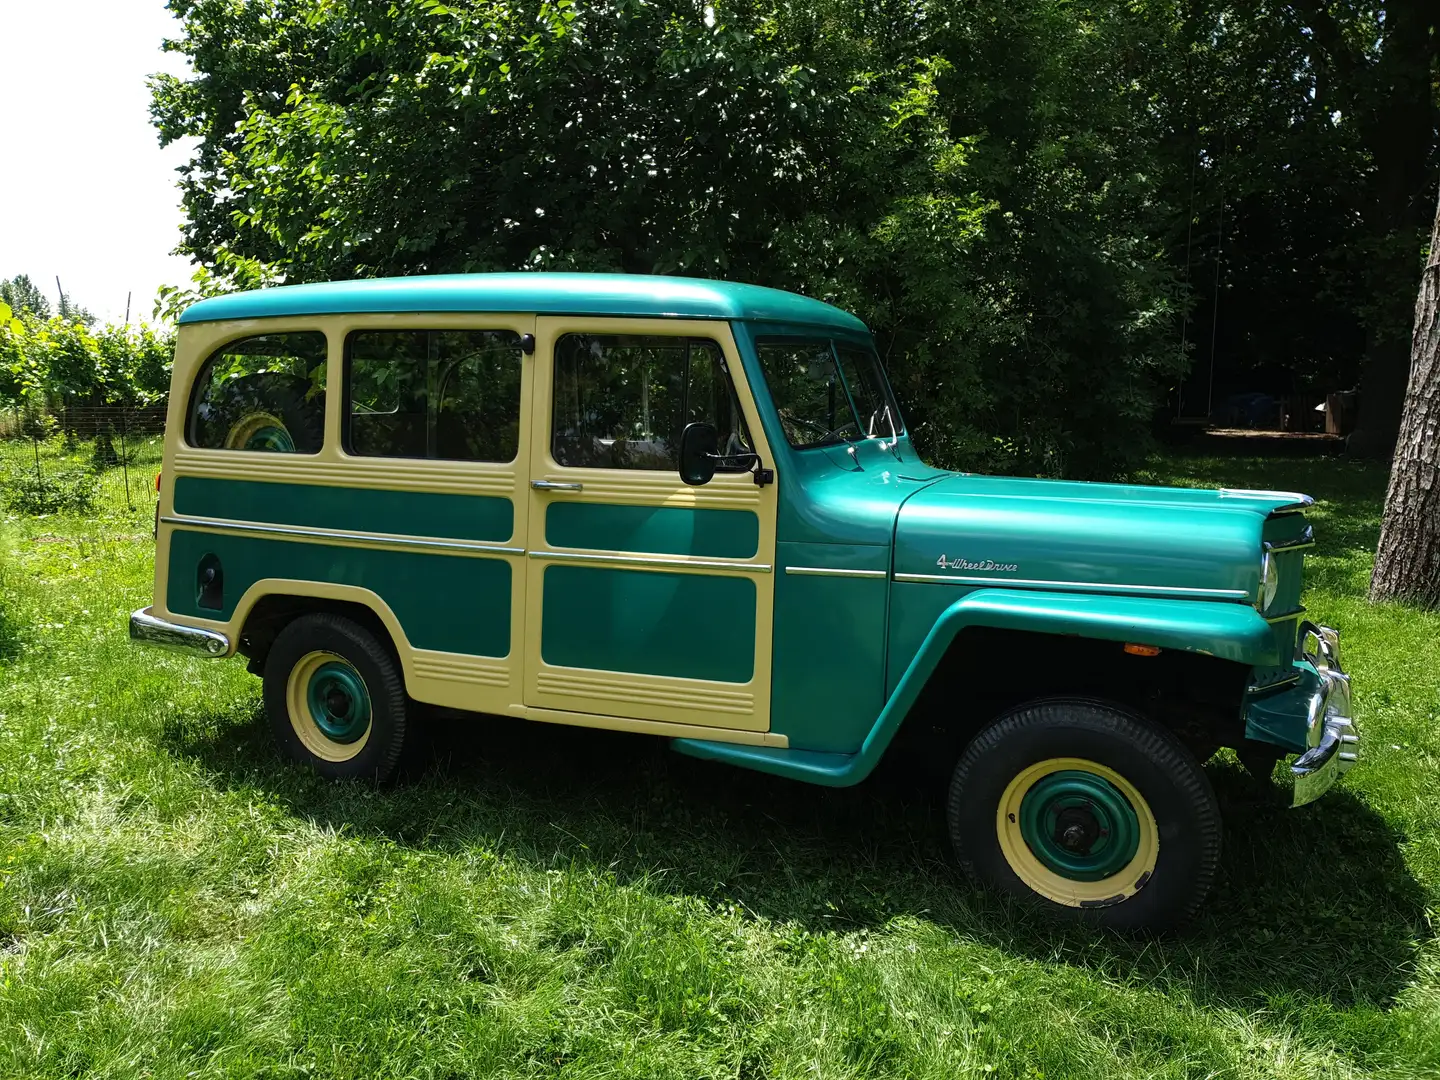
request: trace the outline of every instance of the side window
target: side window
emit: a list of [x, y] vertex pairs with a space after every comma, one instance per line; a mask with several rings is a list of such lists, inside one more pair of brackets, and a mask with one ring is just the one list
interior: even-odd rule
[[[673, 337], [568, 334], [556, 342], [552, 423], [552, 456], [561, 466], [677, 471], [680, 436], [686, 424], [703, 420], [717, 425], [721, 454], [749, 451], [751, 443], [719, 345], [711, 340]], [[728, 466], [719, 471], [745, 471], [743, 466]]]
[[518, 454], [521, 374], [523, 358], [519, 335], [511, 331], [364, 331], [355, 331], [347, 338], [345, 447], [348, 453], [359, 456], [418, 458], [494, 462], [512, 462]]
[[774, 404], [789, 443], [797, 448], [833, 444], [855, 437], [862, 432], [837, 369], [830, 342], [795, 339], [771, 339], [758, 342], [758, 352]]
[[323, 441], [327, 343], [323, 332], [294, 332], [251, 337], [228, 343], [216, 351], [203, 366], [191, 396], [186, 435], [189, 444], [198, 448], [305, 454], [318, 453]]

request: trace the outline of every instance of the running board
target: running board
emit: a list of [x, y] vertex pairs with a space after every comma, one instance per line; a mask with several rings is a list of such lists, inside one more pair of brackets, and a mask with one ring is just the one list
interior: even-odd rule
[[718, 761], [758, 771], [815, 784], [834, 787], [850, 786], [861, 781], [870, 770], [861, 768], [861, 755], [834, 753], [728, 743], [688, 738], [678, 738], [671, 741], [672, 748], [678, 752], [698, 759]]

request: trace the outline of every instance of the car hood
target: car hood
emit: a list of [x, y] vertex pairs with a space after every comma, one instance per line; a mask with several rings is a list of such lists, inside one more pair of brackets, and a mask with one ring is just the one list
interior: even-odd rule
[[[1239, 600], [1256, 597], [1267, 521], [1278, 511], [1301, 509], [1309, 500], [1295, 493], [1171, 488], [963, 475], [941, 479], [913, 495], [902, 505], [897, 522], [894, 570], [898, 580], [950, 581], [964, 586], [1011, 583], [1025, 587]], [[1304, 526], [1297, 514], [1293, 532]]]

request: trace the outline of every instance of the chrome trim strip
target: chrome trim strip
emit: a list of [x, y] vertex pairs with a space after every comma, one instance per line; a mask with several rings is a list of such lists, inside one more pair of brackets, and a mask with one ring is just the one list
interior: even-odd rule
[[594, 554], [578, 552], [561, 552], [546, 550], [529, 550], [529, 558], [603, 563], [616, 565], [655, 566], [709, 570], [726, 570], [753, 573], [772, 573], [772, 565], [765, 564], [694, 559], [664, 556]]
[[212, 630], [175, 623], [155, 617], [146, 607], [132, 612], [129, 623], [129, 634], [132, 642], [189, 653], [208, 658], [222, 658], [230, 653], [230, 641], [226, 635]]
[[1315, 543], [1313, 526], [1307, 525], [1300, 537], [1293, 540], [1276, 543], [1266, 542], [1262, 545], [1267, 552], [1284, 552], [1313, 547]]
[[1276, 689], [1293, 685], [1301, 679], [1301, 673], [1296, 672], [1290, 675], [1270, 683], [1248, 685], [1246, 689], [1247, 695], [1255, 695], [1268, 693]]
[[300, 527], [171, 516], [162, 516], [160, 522], [184, 527], [217, 529], [237, 532], [349, 541], [366, 544], [380, 544], [431, 549], [470, 551], [497, 554], [523, 555], [526, 549], [469, 541], [424, 539], [397, 535], [353, 533]]
[[1178, 587], [1043, 580], [998, 578], [902, 573], [896, 573], [893, 577], [894, 581], [958, 584], [1085, 592], [1124, 593], [1140, 595], [1174, 595], [1232, 600], [1250, 600], [1249, 591]]
[[1266, 622], [1270, 624], [1276, 624], [1300, 618], [1307, 612], [1303, 606], [1279, 615], [1266, 617]]
[[795, 566], [786, 566], [785, 571], [786, 575], [861, 578], [888, 578], [888, 572], [884, 570], [872, 570]]
[[1217, 491], [1220, 498], [1285, 498], [1292, 501], [1271, 510], [1272, 515], [1301, 511], [1313, 505], [1314, 499], [1306, 494], [1288, 491], [1259, 489], [1232, 489], [1222, 488]]

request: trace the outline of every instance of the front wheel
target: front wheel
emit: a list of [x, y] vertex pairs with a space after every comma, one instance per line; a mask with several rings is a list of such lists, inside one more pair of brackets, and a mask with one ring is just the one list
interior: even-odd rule
[[1221, 823], [1215, 795], [1194, 757], [1173, 734], [1118, 706], [1076, 698], [1031, 702], [1001, 717], [971, 742], [956, 767], [949, 791], [948, 818], [952, 841], [962, 864], [973, 877], [1032, 903], [1061, 918], [1084, 918], [1119, 929], [1162, 929], [1187, 920], [1199, 909], [1213, 882], [1220, 853]]

